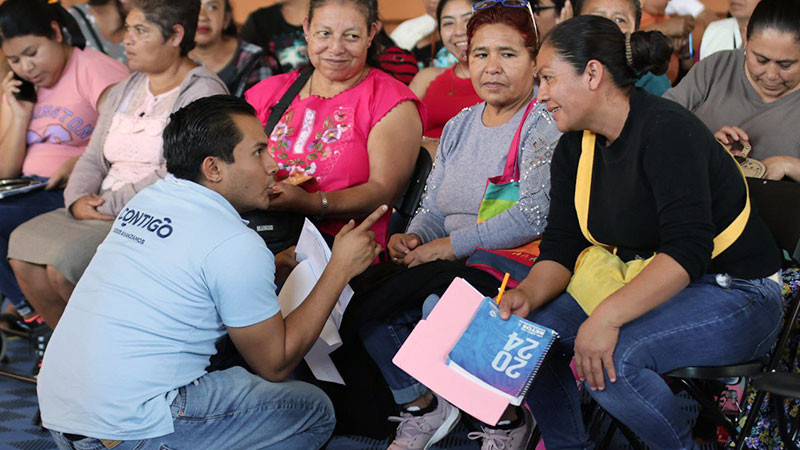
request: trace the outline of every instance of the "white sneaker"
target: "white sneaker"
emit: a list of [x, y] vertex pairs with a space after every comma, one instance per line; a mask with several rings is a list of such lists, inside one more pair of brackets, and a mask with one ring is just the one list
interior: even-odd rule
[[521, 409], [523, 412], [523, 424], [517, 428], [506, 430], [493, 428], [486, 426], [482, 426], [482, 432], [472, 432], [468, 434], [468, 438], [474, 440], [481, 439], [482, 443], [481, 450], [527, 450], [531, 444], [531, 440], [535, 426], [535, 421], [530, 410], [524, 405]]
[[434, 444], [444, 438], [458, 423], [460, 416], [460, 411], [438, 395], [434, 394], [438, 404], [434, 410], [421, 416], [416, 416], [404, 411], [399, 417], [395, 416], [389, 417], [389, 421], [399, 422], [395, 439], [389, 446], [387, 450], [426, 450]]

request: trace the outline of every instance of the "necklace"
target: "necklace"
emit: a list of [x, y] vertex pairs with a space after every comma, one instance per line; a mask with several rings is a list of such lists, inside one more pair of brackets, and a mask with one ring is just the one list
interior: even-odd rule
[[[369, 70], [366, 66], [361, 72], [357, 79], [347, 87], [339, 91], [328, 97], [320, 95], [316, 96], [323, 98], [331, 98], [337, 95], [342, 92], [343, 92], [352, 88], [362, 81], [365, 77]], [[313, 81], [314, 77], [312, 73], [312, 75], [309, 79], [309, 83], [308, 96], [313, 96]]]

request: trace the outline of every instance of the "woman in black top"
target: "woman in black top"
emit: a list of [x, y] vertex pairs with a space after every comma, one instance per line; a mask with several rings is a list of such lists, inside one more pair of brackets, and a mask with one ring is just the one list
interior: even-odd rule
[[[563, 134], [552, 160], [551, 207], [538, 261], [525, 281], [502, 298], [503, 315], [516, 314], [555, 329], [561, 336], [533, 384], [527, 399], [549, 449], [586, 448], [590, 445], [581, 417], [577, 391], [569, 363], [574, 352], [578, 374], [599, 404], [653, 448], [686, 449], [696, 445], [671, 391], [659, 374], [688, 365], [704, 366], [737, 363], [761, 356], [771, 345], [779, 329], [781, 312], [780, 289], [776, 279], [781, 257], [765, 225], [754, 212], [748, 216], [743, 232], [728, 248], [712, 260], [713, 239], [743, 212], [747, 197], [745, 183], [735, 163], [700, 120], [678, 105], [633, 87], [640, 72], [664, 73], [663, 54], [669, 47], [665, 37], [657, 32], [622, 33], [612, 21], [598, 16], [582, 16], [557, 25], [545, 39], [536, 61], [540, 79], [539, 99], [546, 103]], [[596, 133], [587, 229], [597, 242], [617, 247], [623, 261], [655, 255], [649, 264], [625, 286], [605, 298], [589, 316], [566, 291], [579, 253], [591, 245], [581, 232], [574, 202], [578, 165], [584, 129]]]

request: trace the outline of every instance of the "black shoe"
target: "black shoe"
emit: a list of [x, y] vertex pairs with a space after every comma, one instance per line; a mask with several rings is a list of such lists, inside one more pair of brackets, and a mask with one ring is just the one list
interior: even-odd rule
[[32, 372], [33, 377], [36, 378], [41, 370], [42, 363], [46, 347], [52, 333], [52, 331], [47, 325], [42, 322], [31, 330], [30, 338], [32, 347], [34, 348], [36, 359]]

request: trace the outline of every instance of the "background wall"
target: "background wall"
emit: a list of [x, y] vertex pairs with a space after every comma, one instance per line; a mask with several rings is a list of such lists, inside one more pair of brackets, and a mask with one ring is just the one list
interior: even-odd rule
[[[423, 14], [424, 10], [421, 0], [378, 0], [380, 11], [380, 17], [384, 22], [387, 29], [391, 29], [403, 20]], [[234, 10], [234, 17], [236, 22], [240, 24], [244, 21], [249, 13], [257, 8], [274, 4], [277, 0], [230, 0]], [[711, 10], [723, 14], [727, 12], [728, 4], [729, 0], [702, 0]], [[79, 3], [83, 3], [87, 0], [61, 0], [66, 7]]]
[[[425, 12], [421, 1], [417, 0], [379, 0], [380, 15], [387, 28], [391, 29], [398, 23], [408, 18], [419, 16]], [[239, 24], [243, 23], [251, 11], [261, 7], [268, 6], [276, 3], [276, 0], [230, 0], [234, 11], [234, 20]], [[76, 4], [84, 3], [88, 0], [61, 0], [66, 7]]]

